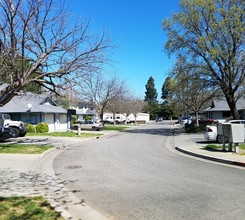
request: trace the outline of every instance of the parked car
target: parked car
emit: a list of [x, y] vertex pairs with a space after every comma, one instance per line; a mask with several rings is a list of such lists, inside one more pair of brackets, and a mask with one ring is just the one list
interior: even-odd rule
[[[224, 142], [223, 141], [223, 135], [219, 135], [218, 133], [218, 129], [216, 125], [209, 125], [205, 127], [207, 128], [206, 129], [204, 133], [204, 136], [207, 140], [216, 141], [220, 143]], [[227, 121], [224, 123], [239, 124], [244, 124], [245, 127], [245, 120], [229, 120], [231, 121]], [[226, 143], [229, 140], [225, 140]]]
[[102, 129], [103, 127], [102, 123], [97, 123], [91, 120], [86, 120], [82, 121], [78, 121], [73, 125], [73, 129], [78, 130], [79, 127], [82, 130], [91, 130], [98, 131]]
[[[209, 124], [218, 123], [218, 120], [212, 119], [205, 117], [201, 117], [198, 119], [199, 125], [200, 125], [204, 124], [203, 125]], [[191, 122], [194, 124], [196, 124], [196, 119], [195, 119]]]
[[5, 140], [13, 137], [14, 133], [13, 129], [10, 127], [0, 127], [0, 141], [4, 141]]
[[161, 117], [157, 117], [155, 121], [158, 122], [162, 122], [163, 120], [163, 118]]
[[187, 124], [191, 124], [194, 119], [193, 117], [189, 116], [183, 116], [179, 118], [179, 123], [184, 125]]

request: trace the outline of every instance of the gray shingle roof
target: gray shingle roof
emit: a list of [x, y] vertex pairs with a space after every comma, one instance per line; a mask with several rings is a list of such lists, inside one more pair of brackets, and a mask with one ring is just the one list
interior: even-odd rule
[[0, 113], [22, 113], [30, 111], [28, 105], [31, 104], [31, 112], [42, 113], [67, 113], [67, 110], [61, 107], [58, 107], [51, 99], [46, 96], [41, 95], [33, 93], [25, 93], [27, 94], [23, 95], [16, 96], [8, 103], [2, 107], [0, 107]]
[[76, 114], [79, 115], [97, 115], [97, 112], [91, 109], [87, 108], [82, 108], [84, 109], [76, 109]]
[[[215, 99], [217, 100], [213, 100], [211, 108], [205, 111], [230, 111], [230, 109], [226, 100], [224, 99]], [[245, 110], [245, 98], [241, 97], [243, 98], [240, 98], [237, 102], [237, 109], [240, 110]]]

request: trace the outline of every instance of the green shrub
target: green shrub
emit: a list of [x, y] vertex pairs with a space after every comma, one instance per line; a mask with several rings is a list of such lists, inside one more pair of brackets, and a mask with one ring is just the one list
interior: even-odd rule
[[77, 120], [77, 116], [73, 115], [71, 117], [71, 127], [75, 124]]
[[47, 123], [41, 122], [42, 123], [38, 123], [36, 126], [36, 132], [39, 133], [45, 133], [49, 131], [49, 128]]
[[92, 120], [92, 116], [86, 115], [85, 118], [86, 122], [88, 120]]
[[185, 132], [188, 133], [197, 133], [201, 132], [205, 130], [205, 127], [201, 126], [197, 127], [196, 125], [192, 124], [185, 124]]
[[35, 126], [31, 124], [27, 123], [25, 125], [27, 133], [35, 133], [36, 131]]

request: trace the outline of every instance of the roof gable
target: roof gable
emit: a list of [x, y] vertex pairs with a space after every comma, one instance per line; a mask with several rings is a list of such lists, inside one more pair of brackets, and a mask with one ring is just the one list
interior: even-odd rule
[[46, 105], [44, 104], [49, 105], [57, 106], [57, 104], [48, 96], [44, 98], [40, 103], [40, 105]]
[[[208, 111], [230, 111], [230, 109], [226, 100], [224, 98], [222, 99], [215, 99], [212, 101], [211, 108], [208, 109]], [[237, 109], [240, 110], [245, 110], [245, 98], [243, 97], [241, 97], [237, 102]]]
[[29, 93], [19, 95], [14, 97], [11, 101], [2, 107], [0, 107], [0, 113], [24, 113], [28, 112], [45, 113], [67, 113], [67, 110], [61, 107], [57, 106], [57, 105], [50, 97], [39, 94], [28, 92]]

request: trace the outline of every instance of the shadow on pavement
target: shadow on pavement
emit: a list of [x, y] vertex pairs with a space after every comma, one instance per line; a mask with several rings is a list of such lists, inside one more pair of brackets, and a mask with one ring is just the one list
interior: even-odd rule
[[[71, 180], [62, 181], [57, 178], [58, 174], [54, 177], [46, 174], [42, 174], [30, 172], [22, 172], [14, 171], [8, 168], [4, 169], [0, 169], [0, 197], [28, 196], [40, 196], [40, 195], [44, 196], [53, 208], [58, 208], [62, 206], [77, 205], [83, 205], [84, 200], [76, 199], [70, 199], [70, 193], [74, 193], [80, 190], [76, 190], [68, 191], [65, 185], [71, 182], [77, 181], [79, 180], [75, 180], [69, 181]], [[62, 214], [63, 210], [56, 210]]]
[[161, 128], [159, 129], [160, 128], [155, 129], [151, 128], [149, 129], [133, 129], [125, 130], [122, 132], [129, 133], [133, 133], [144, 134], [159, 135], [173, 135], [173, 133], [172, 129]]

